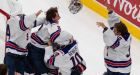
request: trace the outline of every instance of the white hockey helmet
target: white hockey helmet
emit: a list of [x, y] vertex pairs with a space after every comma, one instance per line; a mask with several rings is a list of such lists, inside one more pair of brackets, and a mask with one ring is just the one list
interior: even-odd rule
[[8, 6], [9, 4], [10, 11], [10, 15], [14, 16], [20, 14], [24, 13], [22, 11], [22, 6], [19, 1], [20, 0], [7, 0]]
[[73, 42], [73, 37], [71, 33], [70, 35], [70, 33], [65, 31], [61, 31], [60, 35], [59, 36], [59, 37], [53, 42], [58, 44], [61, 45], [67, 45], [71, 43], [72, 40]]

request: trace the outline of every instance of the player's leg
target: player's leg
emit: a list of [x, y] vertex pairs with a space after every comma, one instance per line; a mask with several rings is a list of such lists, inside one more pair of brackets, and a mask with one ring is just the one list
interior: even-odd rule
[[117, 72], [113, 72], [108, 69], [107, 68], [107, 72], [103, 72], [105, 73], [102, 75], [130, 75], [130, 73], [123, 73]]
[[81, 73], [75, 70], [74, 69], [71, 73], [71, 75], [81, 75]]
[[[36, 69], [38, 72], [36, 73], [42, 74], [47, 73], [47, 69], [45, 63], [44, 64], [44, 59], [43, 55], [44, 57], [44, 52], [43, 51], [38, 53], [40, 53], [40, 55], [36, 56], [38, 57], [34, 56], [34, 64], [36, 68]], [[43, 58], [43, 59], [42, 60], [42, 58]]]
[[11, 55], [13, 54], [10, 53], [6, 53], [4, 60], [4, 62], [7, 66], [8, 70], [8, 75], [15, 75], [15, 57]]
[[119, 73], [119, 75], [130, 75], [130, 73]]
[[33, 62], [33, 65], [35, 69], [35, 75], [38, 75], [43, 74], [48, 72], [48, 70], [45, 64], [44, 59], [45, 50], [41, 48], [36, 47], [33, 45], [31, 45], [31, 50], [30, 48], [31, 54], [31, 58]]
[[16, 72], [22, 75], [24, 75], [25, 67], [25, 60], [26, 56], [22, 55], [24, 56], [18, 55], [17, 59], [16, 60]]
[[107, 72], [106, 75], [119, 75], [119, 72], [113, 72], [108, 69], [107, 68]]
[[27, 74], [31, 74], [35, 73], [35, 68], [34, 70], [33, 62], [31, 58], [31, 54], [30, 47], [31, 49], [30, 44], [28, 44], [27, 47], [28, 51], [29, 49], [27, 57], [25, 59], [25, 73]]

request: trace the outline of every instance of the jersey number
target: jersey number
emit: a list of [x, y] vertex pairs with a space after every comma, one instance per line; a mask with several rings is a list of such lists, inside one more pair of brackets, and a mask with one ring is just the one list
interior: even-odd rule
[[77, 66], [75, 65], [80, 64], [81, 61], [83, 61], [83, 59], [76, 51], [76, 54], [69, 59], [72, 60], [73, 64], [73, 66]]
[[26, 37], [27, 42], [29, 39], [29, 34], [27, 32]]

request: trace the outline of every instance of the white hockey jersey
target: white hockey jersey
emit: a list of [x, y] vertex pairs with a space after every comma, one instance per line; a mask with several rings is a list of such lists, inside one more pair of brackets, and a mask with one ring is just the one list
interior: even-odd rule
[[29, 29], [33, 28], [34, 26], [34, 24], [33, 24], [36, 19], [36, 15], [34, 13], [33, 15], [27, 16], [24, 15], [12, 16], [10, 18], [7, 22], [6, 35], [6, 42], [7, 40], [6, 45], [6, 52], [9, 52], [14, 54], [23, 55], [27, 54], [27, 51], [26, 46], [28, 42], [29, 36], [28, 38]]
[[113, 72], [129, 73], [131, 69], [131, 63], [130, 48], [131, 40], [131, 36], [130, 34], [126, 34], [126, 36], [124, 37], [120, 36], [116, 36], [112, 30], [110, 29], [108, 29], [104, 32], [103, 37], [104, 41], [106, 46], [105, 47], [104, 54], [105, 64], [108, 69]]
[[130, 34], [126, 34], [126, 37], [124, 38], [121, 36], [116, 36], [113, 31], [114, 25], [115, 23], [119, 23], [120, 21], [119, 17], [118, 17], [114, 11], [110, 11], [108, 16], [109, 16], [108, 20], [109, 26], [110, 28], [105, 31], [104, 30], [103, 38], [106, 46], [105, 47], [104, 53], [105, 65], [110, 71], [114, 72], [129, 73], [131, 69], [131, 63], [130, 48], [131, 40], [131, 36]]
[[42, 26], [41, 26], [37, 32], [33, 33], [32, 32], [31, 39], [31, 43], [37, 47], [42, 48], [44, 48], [48, 46], [48, 41], [51, 40], [53, 42], [60, 34], [61, 29], [60, 28], [58, 24], [54, 23], [52, 23], [52, 24], [46, 21], [45, 22]]
[[[72, 44], [68, 45], [64, 48], [61, 50], [59, 50], [55, 52], [54, 51], [55, 57], [54, 59], [53, 56], [49, 59], [49, 64], [53, 65], [57, 67], [59, 67], [59, 71], [63, 74], [61, 75], [71, 75], [71, 69], [75, 66], [81, 63], [85, 65], [86, 65], [86, 64], [82, 57], [80, 56], [78, 48], [77, 43], [75, 40]], [[80, 69], [84, 71], [85, 69], [83, 67], [79, 67], [82, 68]]]

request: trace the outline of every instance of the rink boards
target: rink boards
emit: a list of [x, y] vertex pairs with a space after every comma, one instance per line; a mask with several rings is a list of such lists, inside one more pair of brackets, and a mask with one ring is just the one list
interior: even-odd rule
[[140, 2], [139, 2], [136, 0], [135, 0], [128, 2], [127, 0], [123, 0], [123, 3], [122, 0], [81, 0], [83, 4], [92, 10], [105, 18], [107, 18], [107, 11], [105, 5], [104, 7], [104, 3], [106, 3], [110, 4], [110, 5], [115, 12], [120, 16], [122, 21], [126, 24], [128, 28], [130, 33], [134, 36], [140, 40], [140, 11], [139, 9], [140, 7], [137, 7]]

